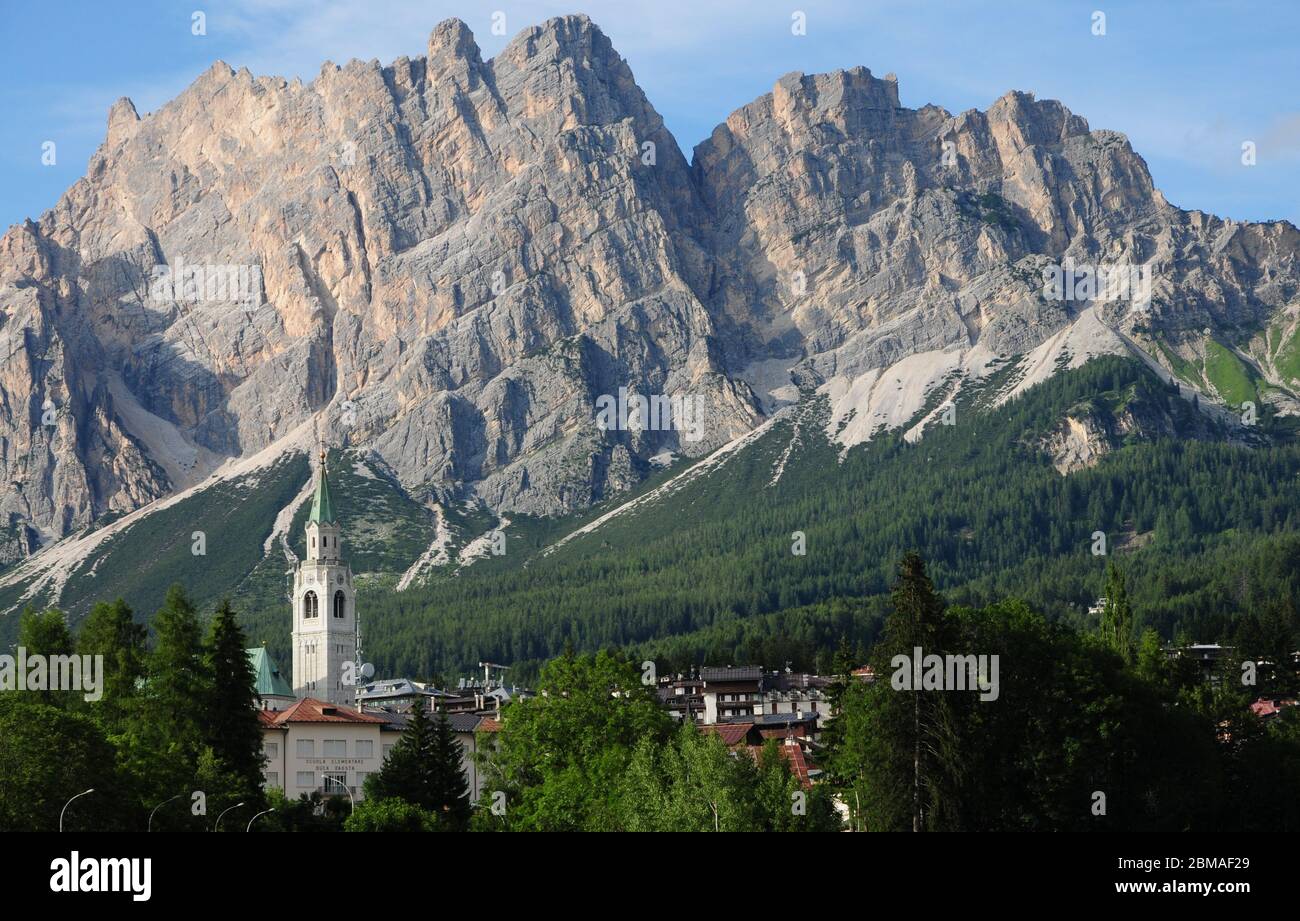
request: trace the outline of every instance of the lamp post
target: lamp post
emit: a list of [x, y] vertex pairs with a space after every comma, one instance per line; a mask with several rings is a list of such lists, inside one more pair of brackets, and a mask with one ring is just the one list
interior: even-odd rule
[[214, 826], [214, 832], [219, 831], [220, 822], [224, 815], [233, 809], [241, 807], [246, 804], [242, 801], [224, 810], [219, 815]]
[[329, 774], [322, 772], [322, 776], [325, 780], [332, 781], [340, 786], [349, 797], [351, 804], [351, 809], [350, 814], [355, 814], [355, 800], [351, 792], [345, 784]]
[[94, 792], [94, 788], [89, 789], [77, 794], [70, 798], [65, 804], [60, 813], [59, 824], [59, 831], [62, 832], [63, 828], [63, 822], [64, 814], [68, 806], [74, 800], [80, 797], [88, 794]]
[[152, 819], [159, 808], [164, 805], [178, 798], [184, 794], [177, 794], [172, 797], [158, 804], [150, 813], [147, 826], [147, 831], [151, 832]]
[[251, 832], [251, 826], [260, 816], [276, 811], [276, 808], [271, 808], [258, 813], [251, 819], [246, 828], [246, 832]]

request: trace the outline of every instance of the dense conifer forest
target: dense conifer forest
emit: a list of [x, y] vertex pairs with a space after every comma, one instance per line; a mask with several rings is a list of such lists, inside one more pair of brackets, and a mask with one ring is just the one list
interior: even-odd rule
[[[362, 596], [371, 632], [366, 649], [382, 667], [395, 673], [432, 674], [466, 669], [481, 658], [515, 663], [522, 673], [565, 648], [584, 650], [626, 645], [685, 664], [794, 661], [805, 668], [824, 662], [841, 635], [865, 649], [878, 630], [889, 585], [902, 552], [915, 548], [927, 558], [934, 581], [956, 604], [981, 605], [1007, 598], [1022, 598], [1049, 617], [1087, 628], [1097, 621], [1088, 611], [1102, 593], [1107, 562], [1115, 561], [1126, 571], [1139, 627], [1153, 626], [1163, 638], [1209, 642], [1230, 636], [1235, 620], [1268, 604], [1296, 605], [1300, 556], [1300, 449], [1273, 419], [1232, 435], [1207, 423], [1186, 400], [1135, 362], [1102, 358], [989, 411], [976, 393], [958, 404], [955, 426], [931, 425], [917, 444], [890, 433], [844, 452], [824, 440], [816, 403], [719, 468], [545, 556], [536, 551], [567, 530], [547, 521], [522, 522], [508, 531], [508, 553], [398, 594], [378, 585]], [[1169, 432], [1121, 439], [1094, 467], [1061, 475], [1040, 445], [1067, 413], [1114, 414], [1124, 409], [1168, 420]], [[772, 472], [798, 425], [803, 429], [775, 484]], [[1106, 534], [1107, 555], [1094, 554], [1095, 532]], [[796, 531], [804, 534], [804, 554], [795, 553]]]

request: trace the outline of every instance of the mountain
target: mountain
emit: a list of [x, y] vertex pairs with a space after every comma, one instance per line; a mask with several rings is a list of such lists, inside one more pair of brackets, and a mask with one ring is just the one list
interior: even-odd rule
[[[1108, 355], [1134, 359], [1154, 400], [1084, 393], [1028, 439], [1055, 476], [1085, 473], [1122, 446], [1176, 437], [1262, 447], [1300, 410], [1300, 236], [1290, 223], [1238, 223], [1169, 205], [1125, 139], [1030, 93], [1010, 92], [984, 112], [901, 107], [896, 79], [858, 68], [821, 75], [786, 74], [768, 94], [731, 114], [687, 160], [607, 38], [584, 16], [564, 16], [523, 31], [495, 58], [484, 62], [467, 26], [453, 19], [434, 28], [424, 58], [327, 64], [307, 85], [215, 64], [175, 99], [143, 118], [125, 98], [110, 110], [106, 139], [86, 172], [49, 213], [0, 237], [0, 457], [4, 607], [55, 601], [79, 610], [101, 594], [133, 590], [142, 606], [178, 574], [204, 592], [241, 591], [267, 608], [278, 592], [317, 443], [326, 443], [373, 504], [357, 532], [364, 568], [395, 599], [434, 575], [521, 564], [494, 559], [487, 540], [496, 528], [535, 552], [631, 500], [640, 514], [666, 499], [658, 485], [722, 468], [793, 425], [785, 459], [810, 449], [835, 472], [892, 432], [916, 439], [1011, 406], [1044, 384]], [[672, 413], [649, 425], [600, 422], [602, 408], [631, 396], [662, 397]], [[1099, 271], [1123, 282], [1118, 290], [1096, 287]], [[191, 548], [195, 531], [208, 541], [201, 560]], [[153, 566], [144, 588], [131, 567]]]

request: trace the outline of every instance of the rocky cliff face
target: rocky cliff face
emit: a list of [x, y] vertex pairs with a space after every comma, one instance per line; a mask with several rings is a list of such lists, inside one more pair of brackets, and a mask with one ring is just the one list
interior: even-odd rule
[[[0, 513], [49, 540], [199, 482], [227, 458], [247, 456], [309, 430], [328, 443], [370, 447], [412, 491], [481, 498], [498, 510], [545, 514], [579, 509], [636, 483], [666, 451], [698, 456], [748, 432], [803, 387], [821, 387], [835, 405], [833, 435], [851, 441], [910, 418], [937, 385], [956, 387], [1019, 355], [1024, 385], [1096, 352], [1138, 349], [1184, 380], [1213, 337], [1263, 382], [1259, 395], [1289, 408], [1288, 339], [1295, 331], [1300, 241], [1290, 224], [1244, 225], [1170, 207], [1122, 136], [1090, 128], [1060, 105], [1011, 92], [984, 113], [900, 108], [896, 82], [860, 68], [817, 76], [792, 74], [719, 126], [688, 163], [608, 39], [584, 16], [570, 16], [524, 31], [497, 58], [484, 62], [466, 25], [450, 20], [433, 30], [425, 58], [327, 65], [309, 85], [215, 65], [176, 99], [142, 119], [127, 99], [112, 107], [105, 143], [55, 209], [0, 238], [0, 477]], [[1147, 303], [1045, 297], [1044, 268], [1070, 262], [1146, 266], [1153, 282]], [[597, 424], [599, 405], [621, 392], [678, 399], [647, 426]]]

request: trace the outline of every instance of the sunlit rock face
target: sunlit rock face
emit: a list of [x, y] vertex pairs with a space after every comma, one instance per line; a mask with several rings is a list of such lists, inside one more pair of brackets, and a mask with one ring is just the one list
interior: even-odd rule
[[[781, 405], [820, 388], [857, 440], [906, 420], [932, 389], [977, 377], [1000, 358], [1041, 353], [1036, 380], [1094, 352], [1144, 348], [1161, 364], [1201, 356], [1207, 328], [1228, 338], [1272, 380], [1271, 346], [1242, 333], [1281, 323], [1294, 333], [1298, 237], [1290, 224], [1240, 225], [1169, 206], [1122, 135], [1090, 128], [1058, 103], [1010, 92], [984, 113], [900, 108], [896, 80], [863, 69], [781, 77], [771, 93], [731, 114], [688, 162], [610, 41], [585, 16], [567, 16], [527, 30], [487, 62], [464, 23], [451, 19], [432, 30], [425, 58], [326, 65], [311, 83], [258, 76], [217, 63], [174, 100], [142, 118], [125, 98], [110, 109], [106, 138], [82, 179], [38, 222], [12, 227], [0, 241], [0, 504], [20, 552], [199, 482], [225, 460], [259, 452], [295, 434], [372, 450], [409, 489], [483, 500], [495, 509], [543, 515], [576, 510], [635, 485], [665, 452], [696, 457], [749, 432]], [[1148, 301], [1084, 303], [1045, 294], [1044, 270], [1059, 263], [1144, 265], [1153, 281]], [[622, 388], [691, 412], [653, 413], [647, 425], [598, 425], [597, 404]], [[879, 426], [864, 423], [870, 408], [886, 406]]]

